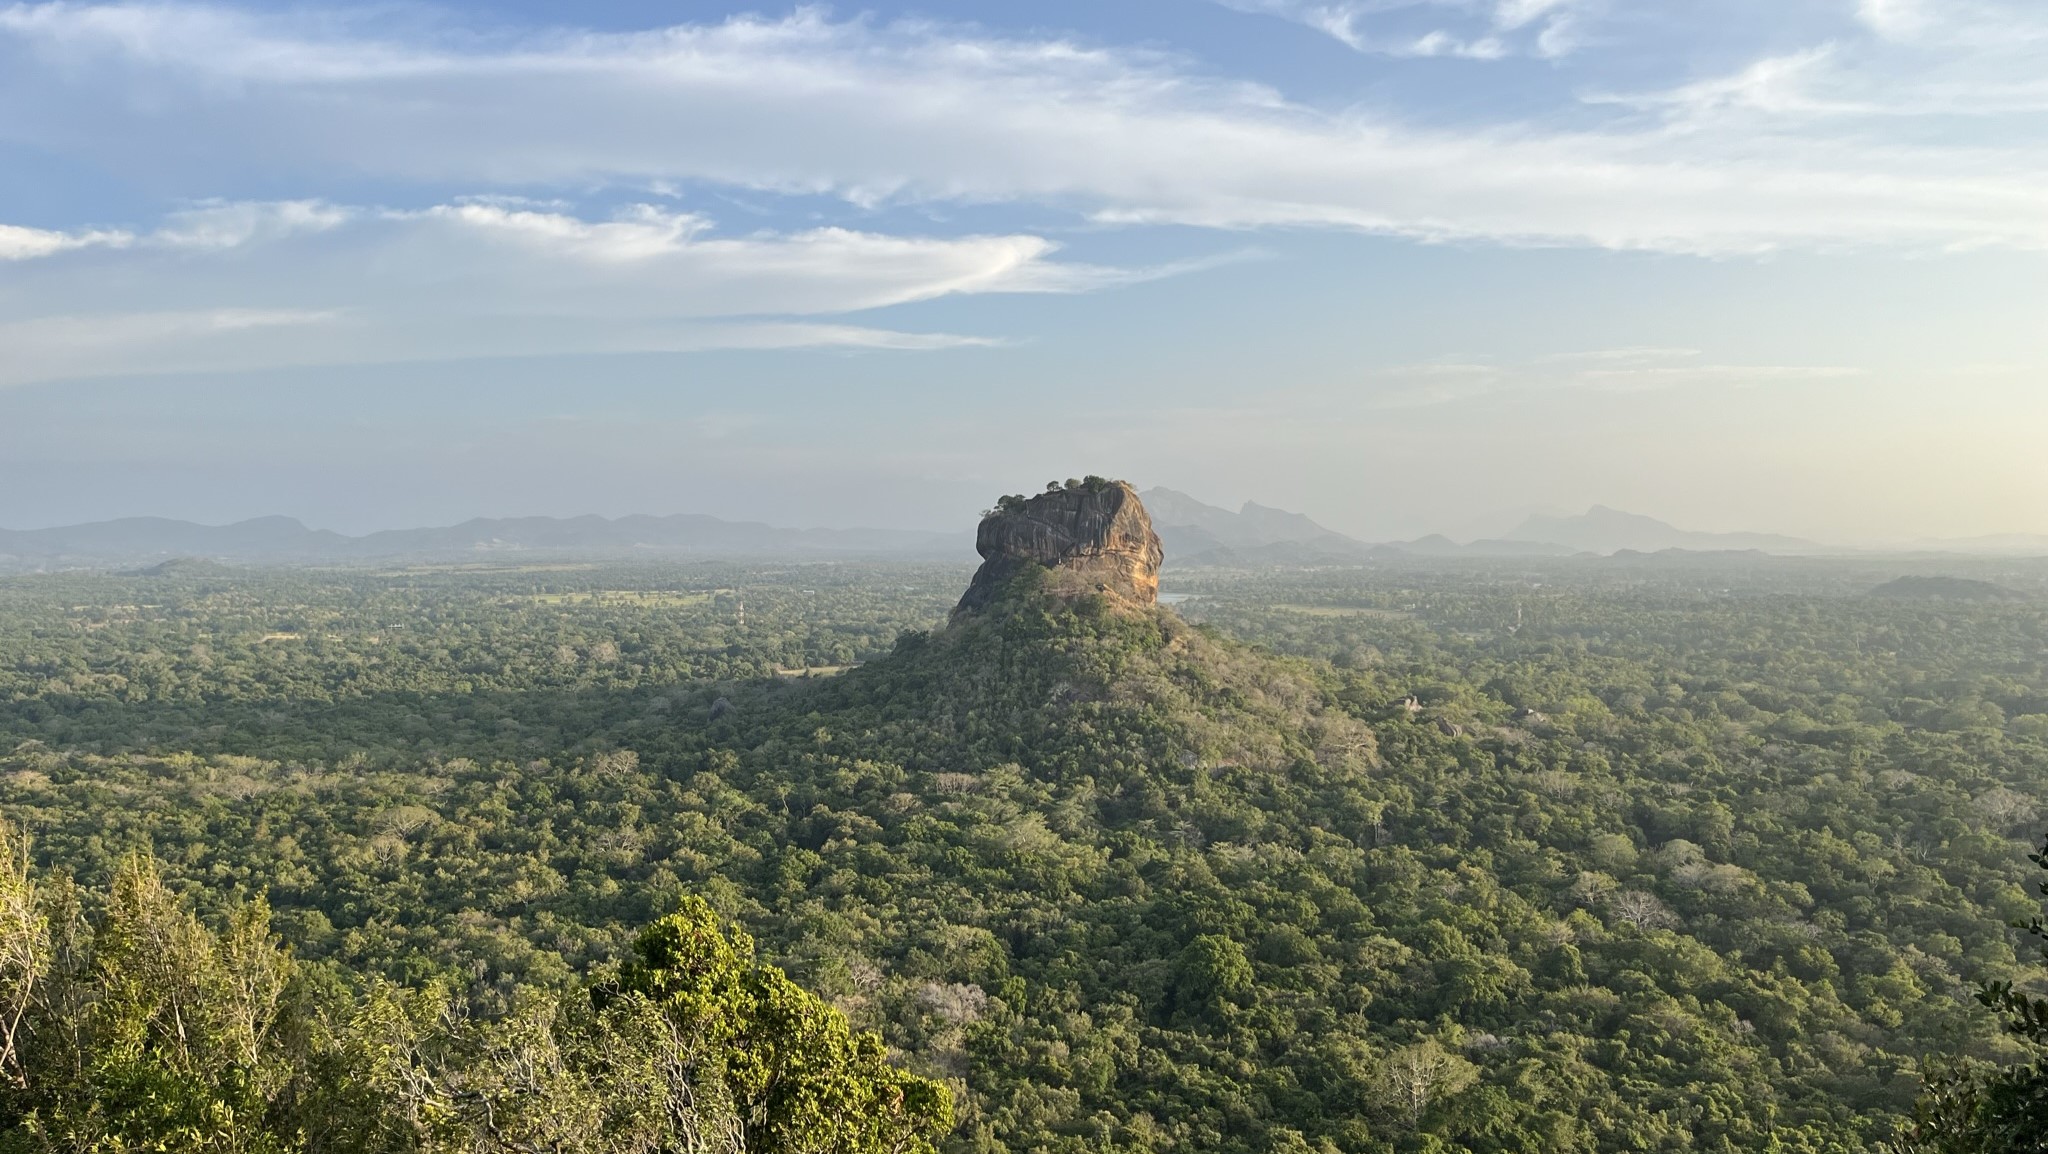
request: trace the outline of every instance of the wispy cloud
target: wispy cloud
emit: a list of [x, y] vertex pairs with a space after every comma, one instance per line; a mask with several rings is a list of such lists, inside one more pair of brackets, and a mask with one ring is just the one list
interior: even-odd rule
[[0, 261], [28, 260], [52, 255], [63, 251], [91, 246], [121, 247], [132, 241], [131, 234], [115, 231], [66, 232], [0, 224]]
[[338, 321], [340, 314], [308, 310], [218, 309], [51, 315], [0, 323], [0, 346], [8, 351], [0, 361], [0, 387], [38, 381], [115, 373], [240, 367], [254, 349], [268, 348], [273, 361], [278, 353], [275, 330], [301, 330]]
[[[1176, 59], [1055, 39], [1003, 37], [947, 25], [834, 20], [809, 9], [782, 20], [746, 18], [632, 34], [558, 34], [524, 39], [400, 37], [362, 15], [267, 15], [184, 5], [64, 6], [0, 8], [0, 62], [10, 74], [2, 136], [111, 167], [292, 172], [311, 182], [336, 173], [520, 190], [697, 183], [777, 194], [830, 194], [857, 205], [1036, 202], [1112, 223], [1176, 223], [1218, 228], [1333, 227], [1419, 237], [1731, 254], [1794, 247], [2002, 245], [2048, 247], [2048, 155], [2024, 142], [1838, 133], [1806, 103], [1854, 103], [1856, 93], [1801, 77], [1761, 76], [1617, 109], [1610, 119], [1549, 128], [1539, 119], [1422, 127], [1386, 112], [1308, 107], [1269, 87], [1201, 74]], [[1577, 9], [1534, 3], [1424, 6], [1524, 37]], [[1774, 102], [1781, 116], [1699, 115], [1698, 109]]]
[[995, 344], [989, 337], [911, 332], [812, 320], [961, 293], [1085, 291], [1153, 274], [1055, 262], [1052, 242], [1026, 235], [907, 238], [833, 228], [721, 237], [707, 218], [642, 205], [600, 221], [557, 212], [467, 202], [404, 211], [288, 202], [218, 204], [185, 211], [115, 247], [41, 244], [16, 261], [0, 301], [0, 384], [107, 374], [567, 353], [799, 347], [924, 350]]
[[681, 322], [561, 339], [561, 334], [523, 333], [515, 328], [443, 335], [393, 330], [377, 320], [334, 311], [217, 309], [46, 317], [0, 324], [0, 341], [9, 351], [0, 362], [0, 387], [93, 377], [234, 372], [318, 366], [550, 355], [568, 352], [668, 352], [813, 349], [925, 351], [996, 346], [997, 339], [944, 333], [914, 333], [852, 325], [791, 322]]
[[2048, 10], [2032, 0], [1860, 0], [1856, 11], [1861, 22], [1882, 37], [1897, 43], [2002, 50], [2048, 42]]
[[147, 237], [148, 244], [173, 248], [198, 249], [229, 249], [263, 241], [282, 241], [301, 235], [324, 233], [345, 226], [360, 215], [358, 210], [315, 200], [271, 202], [217, 202], [173, 214], [160, 229]]
[[1576, 48], [1576, 16], [1584, 0], [1217, 0], [1228, 8], [1283, 18], [1322, 32], [1358, 52], [1397, 57], [1449, 57], [1496, 61], [1512, 55], [1561, 56]]
[[1709, 77], [1668, 89], [1628, 95], [1586, 94], [1588, 102], [1633, 105], [1637, 107], [1669, 109], [1691, 121], [1729, 110], [1751, 110], [1769, 113], [1803, 115], [1872, 112], [1876, 106], [1829, 95], [1824, 79], [1834, 67], [1839, 50], [1830, 44], [1801, 51], [1757, 60], [1730, 74]]
[[1833, 144], [1852, 143], [1873, 153], [1932, 135], [1901, 135], [1900, 120], [1940, 118], [1950, 155], [1965, 156], [2003, 149], [2014, 153], [2039, 149], [2039, 127], [2013, 123], [2012, 114], [2048, 112], [2048, 72], [2042, 68], [2042, 51], [2048, 47], [2048, 6], [2025, 0], [1861, 0], [1855, 22], [1804, 48], [1765, 54], [1733, 70], [1655, 91], [1621, 95], [1596, 92], [1590, 100], [1664, 109], [1685, 130], [1800, 132]]

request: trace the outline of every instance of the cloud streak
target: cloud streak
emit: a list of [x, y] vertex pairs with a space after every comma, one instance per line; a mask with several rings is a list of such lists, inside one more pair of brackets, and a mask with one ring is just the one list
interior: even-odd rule
[[133, 240], [129, 233], [113, 231], [90, 231], [74, 233], [0, 224], [0, 261], [20, 261], [53, 255], [68, 250], [93, 246], [123, 247]]
[[605, 220], [496, 204], [458, 203], [404, 211], [284, 202], [220, 204], [183, 212], [118, 246], [44, 242], [24, 246], [0, 288], [0, 385], [84, 376], [567, 353], [818, 347], [925, 350], [994, 344], [986, 337], [922, 333], [793, 318], [831, 317], [947, 296], [986, 292], [1085, 292], [1149, 274], [1051, 261], [1055, 245], [1035, 236], [899, 237], [834, 228], [720, 237], [707, 218], [640, 205]]
[[1287, 0], [1217, 0], [1225, 6], [1244, 12], [1271, 15], [1310, 27], [1361, 53], [1399, 57], [1451, 57], [1475, 60], [1498, 60], [1517, 55], [1562, 57], [1577, 46], [1574, 33], [1580, 0]]
[[2041, 53], [2048, 44], [2048, 9], [2028, 0], [1863, 0], [1856, 10], [1857, 20], [1836, 35], [1798, 50], [1770, 53], [1722, 74], [1703, 77], [1664, 90], [1632, 95], [1593, 94], [1592, 101], [1663, 110], [1681, 131], [1800, 133], [1879, 154], [1916, 142], [1941, 139], [1949, 155], [1970, 163], [1994, 152], [2038, 154], [2042, 141], [2039, 126], [2014, 120], [2016, 115], [2048, 111], [2048, 76], [2041, 67]]
[[0, 341], [9, 351], [0, 364], [0, 387], [97, 377], [244, 372], [290, 368], [592, 353], [674, 353], [811, 349], [926, 351], [997, 346], [999, 339], [941, 333], [916, 333], [852, 325], [793, 322], [678, 322], [620, 327], [607, 332], [567, 334], [547, 329], [523, 332], [513, 326], [432, 332], [413, 326], [395, 326], [341, 312], [212, 309], [159, 312], [54, 316], [0, 324]]
[[[1386, 112], [1308, 107], [1267, 86], [1205, 76], [1173, 58], [1049, 39], [1007, 38], [953, 26], [832, 20], [815, 11], [631, 33], [442, 41], [401, 37], [347, 15], [259, 16], [216, 7], [40, 5], [0, 8], [0, 135], [105, 165], [235, 172], [257, 164], [318, 178], [366, 171], [391, 180], [521, 189], [688, 182], [796, 195], [831, 195], [857, 205], [1034, 203], [1073, 210], [1104, 223], [1351, 229], [1419, 238], [1714, 253], [1878, 246], [2048, 246], [2048, 166], [2040, 149], [1832, 132], [1815, 112], [1781, 99], [1777, 117], [1760, 121], [1743, 92], [1784, 91], [1783, 82], [1637, 101], [1605, 121], [1566, 129], [1531, 121], [1420, 128]], [[1470, 7], [1467, 15], [1521, 36], [1572, 9], [1532, 2]], [[1893, 12], [1884, 28], [1918, 27]]]

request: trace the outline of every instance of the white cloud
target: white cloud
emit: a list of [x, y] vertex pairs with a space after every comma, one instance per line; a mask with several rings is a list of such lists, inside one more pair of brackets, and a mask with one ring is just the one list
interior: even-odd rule
[[67, 250], [97, 245], [119, 247], [130, 242], [132, 238], [127, 232], [91, 231], [74, 233], [0, 224], [0, 261], [28, 260], [53, 255]]
[[1673, 108], [1686, 118], [1696, 120], [1729, 110], [1752, 110], [1766, 113], [1805, 115], [1827, 113], [1841, 114], [1874, 111], [1871, 105], [1826, 96], [1825, 78], [1835, 64], [1838, 51], [1833, 45], [1821, 47], [1760, 59], [1731, 74], [1711, 77], [1663, 91], [1629, 96], [1598, 95], [1587, 98], [1594, 102]]
[[565, 353], [815, 347], [922, 350], [993, 344], [988, 338], [803, 320], [968, 293], [1083, 291], [1157, 274], [1053, 262], [1053, 243], [1034, 236], [899, 237], [832, 228], [723, 238], [706, 218], [641, 205], [609, 220], [587, 220], [565, 213], [471, 203], [397, 211], [289, 202], [212, 205], [182, 212], [121, 248], [48, 250], [0, 282], [0, 384], [96, 375]]
[[317, 201], [217, 203], [172, 214], [163, 226], [148, 238], [152, 244], [197, 249], [231, 249], [260, 240], [281, 240], [297, 234], [326, 232], [348, 223], [356, 213], [350, 209]]
[[[1308, 108], [1267, 87], [1198, 75], [1171, 58], [1047, 39], [1006, 39], [940, 25], [836, 22], [808, 9], [781, 21], [746, 18], [632, 34], [558, 34], [539, 39], [405, 40], [377, 32], [366, 15], [255, 15], [187, 5], [91, 6], [44, 4], [0, 9], [0, 135], [113, 167], [293, 172], [312, 182], [333, 174], [517, 189], [705, 183], [780, 193], [834, 195], [854, 203], [1027, 201], [1074, 208], [1104, 222], [1169, 222], [1213, 227], [1332, 226], [1416, 237], [1734, 254], [1786, 247], [2048, 245], [2048, 154], [2020, 142], [1840, 133], [1766, 77], [1660, 104], [1667, 114], [1623, 113], [1566, 130], [1532, 122], [1418, 128], [1381, 112]], [[1518, 37], [1576, 11], [1556, 4], [1441, 6]], [[1778, 100], [1774, 118], [1694, 116], [1699, 103]], [[580, 244], [667, 243], [630, 221]], [[1828, 90], [1823, 102], [1848, 103], [1854, 94]]]
[[606, 222], [586, 222], [560, 213], [506, 208], [486, 202], [430, 208], [426, 215], [452, 221], [464, 228], [493, 233], [548, 251], [614, 264], [656, 259], [677, 252], [708, 226], [708, 221], [692, 214], [666, 213], [647, 205], [637, 206], [623, 218]]
[[[1930, 161], [1943, 156], [1970, 167], [1999, 154], [2012, 161], [2041, 155], [2038, 126], [2015, 124], [2013, 114], [2048, 112], [2048, 71], [2042, 68], [2042, 50], [2048, 46], [2048, 7], [2033, 0], [1861, 0], [1856, 22], [1834, 37], [1803, 49], [1766, 55], [1726, 74], [1691, 81], [1664, 91], [1621, 96], [1601, 95], [1592, 99], [1668, 110], [1684, 131], [1801, 133], [1834, 145], [1854, 144], [1873, 157], [1917, 155]], [[1946, 148], [1906, 145], [1938, 139]]]
[[1524, 27], [1545, 16], [1554, 16], [1573, 5], [1574, 0], [1502, 0], [1495, 8], [1495, 20], [1501, 27], [1511, 29]]
[[1257, 0], [1217, 0], [1225, 6], [1242, 11], [1277, 16], [1320, 31], [1358, 52], [1397, 57], [1454, 57], [1478, 60], [1498, 60], [1513, 55], [1560, 56], [1576, 46], [1571, 34], [1580, 0]]
[[2031, 0], [1859, 0], [1858, 15], [1863, 24], [1888, 41], [1910, 44], [1956, 46], [1998, 50], [2039, 44], [2048, 39], [2048, 9]]

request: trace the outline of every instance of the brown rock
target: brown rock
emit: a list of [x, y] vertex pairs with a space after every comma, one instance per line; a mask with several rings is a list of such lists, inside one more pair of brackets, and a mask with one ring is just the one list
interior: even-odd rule
[[956, 609], [956, 613], [976, 611], [991, 603], [1004, 583], [1028, 566], [1041, 566], [1053, 571], [1048, 586], [1060, 596], [1077, 597], [1096, 593], [1125, 608], [1144, 608], [1156, 604], [1159, 567], [1163, 557], [1160, 541], [1135, 490], [1128, 483], [1091, 480], [1083, 485], [1049, 491], [1020, 502], [1010, 499], [982, 520], [977, 535], [977, 550], [984, 560]]

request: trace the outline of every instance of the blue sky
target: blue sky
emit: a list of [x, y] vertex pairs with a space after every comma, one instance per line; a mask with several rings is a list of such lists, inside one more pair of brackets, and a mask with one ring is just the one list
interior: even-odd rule
[[1526, 512], [1611, 503], [1703, 528], [1751, 528], [1861, 541], [2048, 530], [2048, 400], [2048, 9], [2033, 0], [1160, 0], [827, 8], [531, 2], [510, 5], [0, 4], [0, 525], [19, 527], [139, 513], [219, 520], [279, 512], [348, 531], [492, 515], [703, 511], [794, 524], [964, 525], [995, 494], [1084, 471], [1291, 507], [1367, 537], [1498, 531]]

